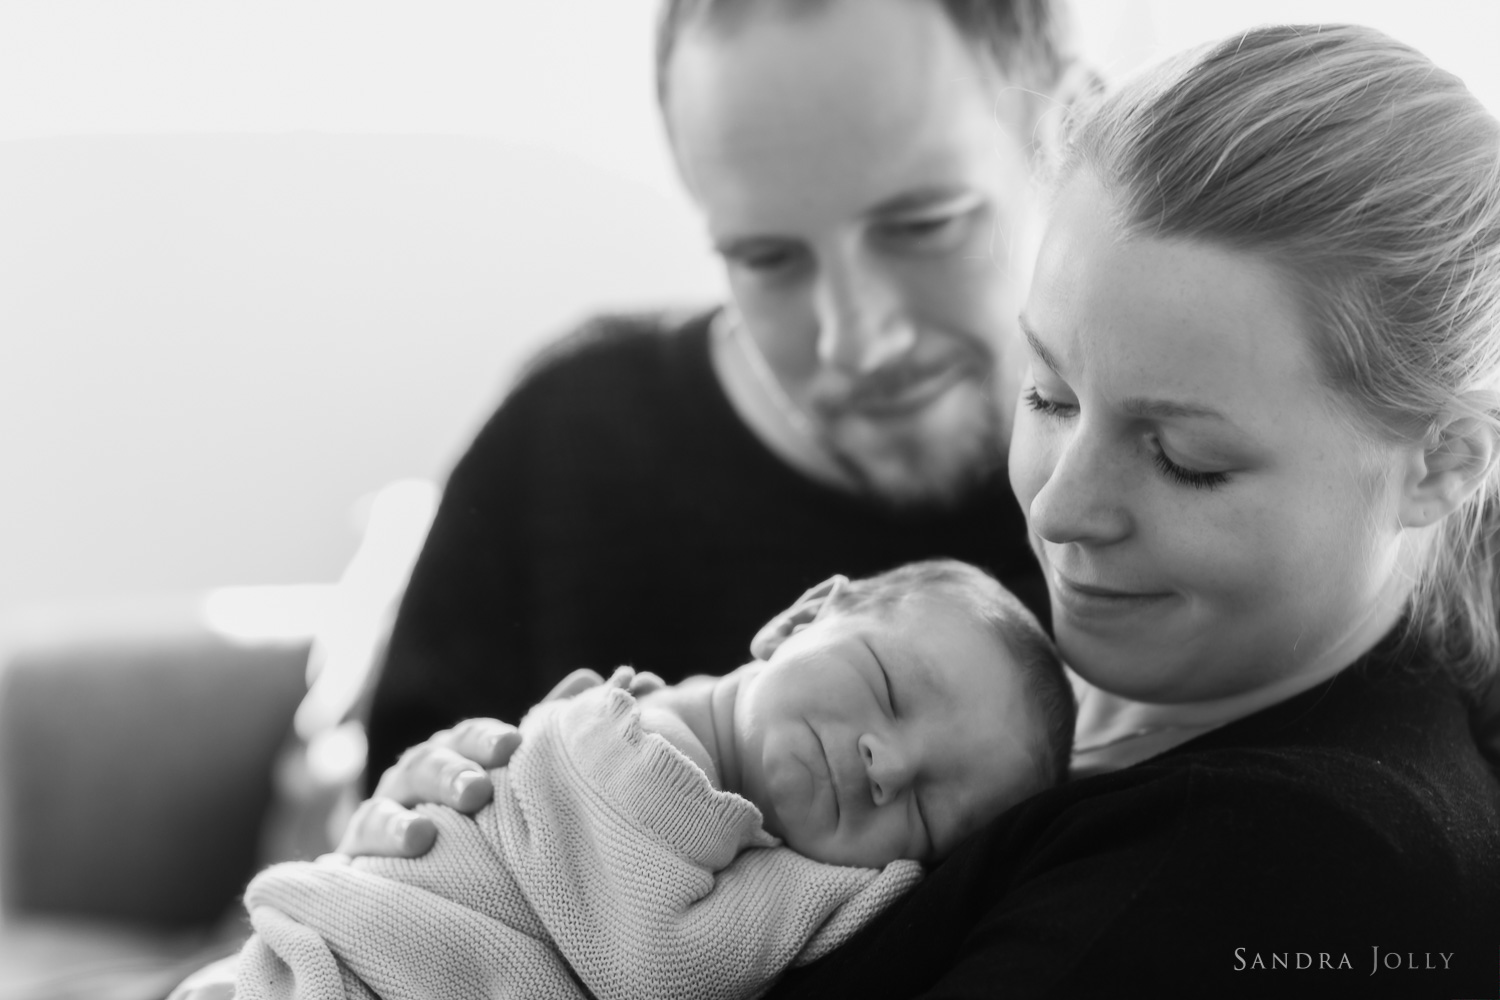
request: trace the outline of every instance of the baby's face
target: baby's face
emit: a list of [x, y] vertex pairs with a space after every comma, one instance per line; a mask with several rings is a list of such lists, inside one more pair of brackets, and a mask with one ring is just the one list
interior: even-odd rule
[[1020, 672], [1010, 651], [971, 615], [938, 597], [912, 594], [890, 609], [826, 615], [787, 639], [766, 663], [753, 665], [737, 696], [733, 720], [744, 794], [760, 807], [770, 830], [799, 852], [828, 863], [878, 867], [900, 857], [928, 861], [945, 856], [962, 838], [1019, 799], [1035, 779], [1028, 747], [1035, 727], [1027, 712]]

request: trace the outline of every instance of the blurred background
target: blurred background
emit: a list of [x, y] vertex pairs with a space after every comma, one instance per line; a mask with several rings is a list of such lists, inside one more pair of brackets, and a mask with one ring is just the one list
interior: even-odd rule
[[[398, 477], [442, 478], [529, 350], [593, 310], [707, 303], [720, 296], [720, 274], [674, 177], [655, 112], [650, 54], [654, 0], [580, 0], [556, 6], [507, 0], [258, 0], [253, 5], [206, 0], [3, 0], [0, 20], [0, 607], [119, 594], [189, 591], [217, 585], [334, 581], [356, 547], [360, 499]], [[1120, 75], [1160, 54], [1264, 20], [1360, 20], [1417, 45], [1500, 109], [1500, 66], [1490, 50], [1500, 34], [1500, 5], [1490, 0], [1216, 0], [1076, 0], [1084, 50], [1110, 75]]]

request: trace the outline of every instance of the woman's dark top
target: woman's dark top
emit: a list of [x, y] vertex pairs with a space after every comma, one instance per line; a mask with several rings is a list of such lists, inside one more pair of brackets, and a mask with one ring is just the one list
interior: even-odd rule
[[662, 317], [600, 318], [536, 358], [456, 467], [402, 603], [372, 708], [369, 776], [372, 781], [407, 747], [462, 719], [486, 714], [515, 722], [563, 676], [581, 665], [605, 672], [622, 663], [656, 672], [670, 682], [694, 673], [724, 673], [746, 661], [752, 634], [806, 589], [837, 572], [859, 577], [923, 557], [953, 556], [988, 568], [1045, 618], [1046, 591], [1026, 542], [1024, 519], [1001, 470], [953, 510], [898, 511], [812, 483], [769, 452], [732, 410], [709, 364], [709, 314], [676, 321]]
[[1474, 747], [1463, 700], [1443, 679], [1420, 679], [1427, 666], [1382, 650], [1298, 697], [1190, 741], [1137, 766], [1052, 789], [1016, 807], [966, 843], [913, 892], [833, 955], [784, 979], [771, 997], [792, 997], [1217, 998], [1346, 997], [1471, 998], [1500, 996], [1500, 787]]

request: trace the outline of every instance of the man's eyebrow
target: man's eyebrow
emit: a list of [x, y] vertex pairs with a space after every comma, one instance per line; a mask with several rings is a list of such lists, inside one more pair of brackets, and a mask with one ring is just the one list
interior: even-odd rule
[[903, 192], [875, 204], [864, 214], [872, 216], [892, 215], [929, 208], [936, 204], [972, 197], [978, 199], [977, 193], [964, 185], [932, 185]]
[[751, 233], [720, 238], [711, 236], [711, 245], [714, 252], [722, 256], [728, 256], [759, 244], [787, 244], [796, 242], [788, 238], [769, 234]]
[[1024, 315], [1017, 316], [1020, 327], [1032, 351], [1043, 364], [1056, 374], [1060, 374], [1059, 365], [1055, 357], [1046, 346], [1042, 344], [1032, 329], [1028, 320]]

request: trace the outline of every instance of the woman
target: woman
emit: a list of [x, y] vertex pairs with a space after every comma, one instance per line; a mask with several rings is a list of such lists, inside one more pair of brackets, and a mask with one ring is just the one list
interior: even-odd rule
[[937, 871], [895, 914], [778, 994], [1053, 996], [1151, 995], [1478, 996], [1500, 989], [1500, 791], [1469, 734], [1466, 701], [1493, 677], [1500, 652], [1493, 557], [1500, 377], [1500, 128], [1459, 83], [1413, 51], [1368, 29], [1277, 27], [1246, 33], [1134, 83], [1084, 114], [1070, 137], [1023, 325], [1033, 355], [1012, 438], [1010, 472], [1050, 588], [1057, 641], [1082, 680], [1076, 760], [1087, 777], [1019, 806]]
[[1263, 28], [1176, 62], [1120, 91], [1079, 117], [1059, 170], [1053, 211], [1024, 318], [1032, 364], [1017, 413], [1009, 470], [1050, 588], [1057, 641], [1080, 678], [1079, 780], [1025, 802], [965, 844], [908, 897], [837, 953], [781, 982], [772, 996], [1480, 996], [1500, 991], [1500, 788], [1469, 734], [1469, 706], [1500, 658], [1493, 559], [1500, 376], [1500, 127], [1455, 80], [1409, 49], [1364, 28]]

